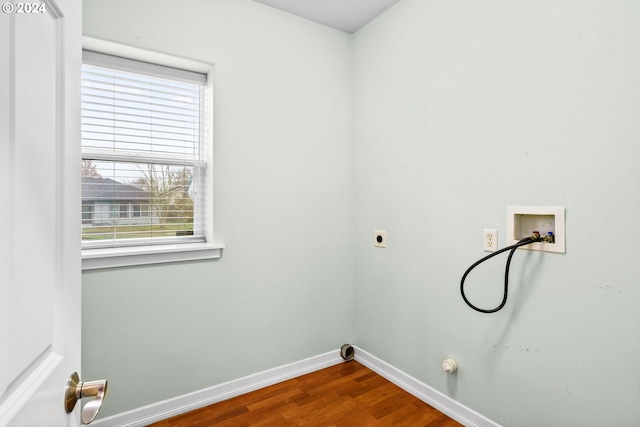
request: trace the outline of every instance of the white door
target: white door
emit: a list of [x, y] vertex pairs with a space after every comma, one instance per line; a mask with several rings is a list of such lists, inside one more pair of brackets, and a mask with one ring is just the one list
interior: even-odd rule
[[38, 0], [34, 3], [19, 3], [13, 0], [3, 0], [0, 24], [0, 426], [79, 426], [79, 404], [70, 416], [64, 409], [65, 385], [70, 374], [80, 370], [80, 216], [79, 91], [81, 52], [81, 0]]

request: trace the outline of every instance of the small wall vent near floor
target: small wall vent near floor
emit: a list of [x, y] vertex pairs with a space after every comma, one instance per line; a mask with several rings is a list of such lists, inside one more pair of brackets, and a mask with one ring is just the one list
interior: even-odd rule
[[355, 351], [353, 347], [349, 344], [344, 344], [341, 348], [341, 349], [340, 353], [342, 358], [347, 361], [353, 360], [353, 359], [355, 355]]

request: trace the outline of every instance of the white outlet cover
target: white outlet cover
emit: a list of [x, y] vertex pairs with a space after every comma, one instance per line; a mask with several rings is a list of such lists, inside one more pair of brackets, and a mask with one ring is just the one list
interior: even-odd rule
[[546, 235], [548, 231], [553, 231], [555, 238], [555, 243], [551, 243], [541, 242], [523, 246], [521, 249], [542, 251], [560, 253], [565, 253], [565, 207], [527, 207], [517, 206], [517, 207], [507, 207], [507, 241], [509, 245], [517, 243], [521, 239], [530, 236], [533, 231], [539, 231], [542, 236]]
[[483, 250], [486, 252], [496, 252], [498, 249], [498, 229], [484, 229], [483, 234]]
[[377, 247], [382, 248], [386, 248], [387, 239], [386, 235], [386, 231], [379, 230], [375, 230], [374, 233], [374, 246]]

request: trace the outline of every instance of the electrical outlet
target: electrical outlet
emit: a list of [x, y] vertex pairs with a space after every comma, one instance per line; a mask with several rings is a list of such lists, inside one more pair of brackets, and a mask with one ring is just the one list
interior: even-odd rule
[[386, 242], [387, 240], [386, 235], [386, 231], [376, 230], [374, 232], [374, 246], [381, 248], [386, 248]]
[[498, 250], [498, 233], [497, 229], [484, 229], [484, 234], [483, 247], [484, 251], [489, 252], [494, 252]]

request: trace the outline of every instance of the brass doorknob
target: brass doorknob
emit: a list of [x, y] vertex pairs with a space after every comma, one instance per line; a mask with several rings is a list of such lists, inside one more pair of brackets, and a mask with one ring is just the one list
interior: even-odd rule
[[82, 423], [86, 425], [91, 423], [95, 418], [103, 403], [107, 390], [107, 381], [105, 380], [82, 382], [75, 371], [69, 378], [67, 383], [65, 395], [65, 409], [67, 413], [72, 412], [78, 400], [87, 397], [94, 397], [94, 399], [87, 403], [83, 408], [81, 414]]

